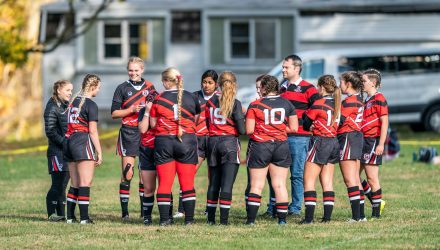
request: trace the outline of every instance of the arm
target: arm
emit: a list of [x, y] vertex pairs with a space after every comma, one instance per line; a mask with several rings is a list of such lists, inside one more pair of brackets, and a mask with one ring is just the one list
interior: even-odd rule
[[114, 102], [112, 105], [112, 114], [111, 112], [112, 119], [117, 119], [122, 118], [129, 115], [133, 113], [139, 112], [140, 109], [144, 107], [141, 105], [133, 105], [129, 107], [126, 109], [117, 109], [113, 107], [118, 105]]
[[102, 163], [102, 151], [100, 143], [99, 138], [97, 127], [97, 122], [95, 121], [90, 121], [89, 124], [89, 132], [90, 138], [96, 150], [97, 157], [96, 164], [99, 165]]
[[384, 115], [380, 117], [381, 125], [381, 130], [379, 142], [378, 146], [376, 147], [375, 154], [378, 155], [382, 155], [384, 150], [384, 145], [386, 140], [388, 129], [388, 115]]
[[46, 135], [50, 141], [55, 143], [59, 146], [62, 146], [63, 144], [64, 139], [64, 135], [60, 135], [57, 131], [57, 122], [59, 117], [58, 117], [56, 113], [57, 111], [54, 105], [46, 108], [44, 116], [45, 124], [45, 131]]
[[245, 121], [244, 117], [242, 118], [238, 118], [240, 119], [235, 120], [236, 124], [236, 127], [239, 134], [242, 135], [246, 134]]
[[299, 124], [298, 126], [298, 119], [297, 115], [291, 115], [293, 116], [289, 116], [288, 121], [288, 127], [286, 129], [288, 134], [289, 133], [293, 133], [297, 132]]
[[255, 129], [255, 119], [249, 118], [248, 118], [246, 120], [246, 134], [249, 135], [254, 133]]
[[311, 127], [313, 124], [313, 120], [309, 117], [308, 117], [306, 113], [303, 113], [303, 117], [302, 115], [303, 121], [303, 129], [306, 131], [311, 131]]
[[150, 101], [146, 106], [144, 112], [141, 111], [139, 115], [139, 119], [141, 119], [138, 126], [140, 133], [146, 133], [148, 130], [150, 123], [150, 111], [152, 104]]

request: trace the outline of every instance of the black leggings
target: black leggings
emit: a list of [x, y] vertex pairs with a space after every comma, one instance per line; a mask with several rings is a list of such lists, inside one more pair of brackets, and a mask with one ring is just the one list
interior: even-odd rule
[[235, 181], [239, 168], [239, 164], [227, 163], [222, 165], [216, 166], [209, 166], [209, 180], [208, 195], [211, 199], [213, 198], [217, 200], [221, 191], [223, 193], [232, 194], [233, 185]]
[[70, 179], [69, 172], [52, 172], [51, 175], [52, 182], [49, 190], [46, 197], [46, 203], [48, 216], [49, 216], [56, 212], [57, 215], [61, 216], [65, 216], [66, 189], [69, 179]]

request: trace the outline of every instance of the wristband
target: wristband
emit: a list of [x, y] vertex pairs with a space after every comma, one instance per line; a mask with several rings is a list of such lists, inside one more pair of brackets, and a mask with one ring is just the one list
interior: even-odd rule
[[150, 114], [146, 112], [145, 114], [144, 112], [144, 115], [145, 117], [149, 117], [150, 115]]

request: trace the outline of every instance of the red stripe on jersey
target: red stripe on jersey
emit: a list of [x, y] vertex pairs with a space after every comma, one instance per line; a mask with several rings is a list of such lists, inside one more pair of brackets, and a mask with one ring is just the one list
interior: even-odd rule
[[145, 147], [152, 148], [154, 148], [155, 133], [155, 129], [150, 128], [146, 133], [142, 133], [141, 136], [141, 145]]
[[363, 107], [362, 98], [358, 95], [351, 95], [345, 99], [342, 103], [341, 108], [341, 117], [343, 117], [343, 124], [340, 124], [337, 133], [340, 134], [356, 131], [360, 131], [362, 122], [363, 111]]
[[[129, 106], [136, 105], [134, 106], [140, 105], [143, 101], [145, 104], [145, 100], [146, 96], [143, 94], [147, 93], [144, 91], [155, 91], [154, 86], [151, 82], [144, 81], [145, 86], [143, 88], [139, 90], [132, 96], [122, 103], [121, 108], [125, 109]], [[138, 112], [134, 112], [122, 118], [122, 124], [129, 126], [137, 127], [138, 125], [138, 118], [139, 114]]]
[[330, 98], [323, 97], [315, 102], [309, 110], [307, 110], [305, 114], [313, 121], [313, 128], [312, 132], [314, 136], [331, 137], [336, 137], [337, 128], [338, 126], [337, 122], [332, 123], [332, 119], [334, 115], [334, 99]]
[[380, 116], [388, 115], [388, 106], [385, 98], [382, 94], [378, 92], [367, 100], [364, 107], [362, 126], [362, 131], [365, 137], [380, 137], [381, 123]]
[[221, 114], [220, 108], [217, 104], [219, 103], [219, 99], [218, 95], [214, 95], [211, 99], [207, 101], [205, 108], [205, 115], [206, 119], [209, 119], [209, 125], [208, 129], [209, 133], [209, 136], [213, 136], [230, 135], [238, 136], [238, 132], [235, 126], [235, 124], [231, 119], [223, 117]]
[[202, 112], [200, 114], [198, 119], [196, 123], [196, 135], [199, 136], [204, 136], [209, 134], [208, 130], [206, 126], [206, 116], [204, 111], [206, 106], [206, 104], [202, 104], [201, 107]]

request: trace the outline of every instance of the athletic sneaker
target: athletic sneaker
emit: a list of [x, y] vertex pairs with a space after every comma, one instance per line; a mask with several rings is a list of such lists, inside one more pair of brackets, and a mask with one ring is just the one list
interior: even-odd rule
[[129, 219], [129, 214], [125, 214], [127, 215], [124, 215], [120, 218], [124, 221], [128, 221]]
[[361, 222], [367, 222], [367, 218], [363, 217], [365, 218], [362, 218], [358, 221]]
[[142, 221], [145, 223], [143, 224], [147, 226], [152, 225], [152, 219], [150, 218], [146, 218]]
[[54, 213], [48, 217], [48, 220], [52, 222], [59, 222], [64, 220], [66, 218], [63, 216], [59, 216], [55, 213]]
[[384, 208], [386, 204], [385, 200], [382, 200], [381, 202], [380, 209], [380, 213], [378, 214], [382, 215], [383, 211]]
[[184, 217], [184, 213], [180, 212], [176, 212], [173, 216], [173, 218], [183, 218]]
[[85, 220], [81, 220], [80, 223], [81, 224], [94, 224], [93, 220], [89, 218], [90, 219]]
[[69, 224], [77, 223], [78, 222], [76, 218], [77, 217], [72, 217], [74, 218], [68, 219], [67, 218], [66, 223]]
[[169, 219], [166, 221], [160, 222], [159, 226], [160, 225], [162, 227], [169, 226], [173, 224], [174, 222], [170, 219]]
[[250, 222], [246, 221], [245, 224], [246, 225], [250, 226], [254, 226], [255, 224], [255, 222]]

